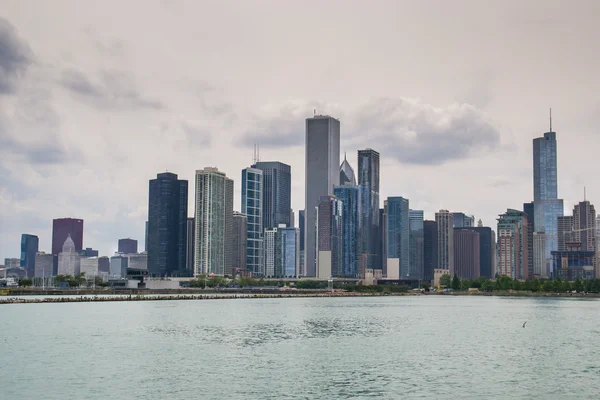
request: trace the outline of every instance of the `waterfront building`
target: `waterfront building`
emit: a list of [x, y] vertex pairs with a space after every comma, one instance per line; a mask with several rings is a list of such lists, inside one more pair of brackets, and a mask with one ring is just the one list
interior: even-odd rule
[[[539, 278], [544, 278], [548, 277], [548, 270], [547, 265], [545, 259], [546, 249], [545, 251], [546, 241], [545, 234], [543, 233], [534, 232], [533, 235], [533, 260], [534, 258], [533, 276]], [[564, 249], [559, 251], [565, 251], [567, 248], [562, 248]]]
[[387, 229], [386, 235], [387, 243], [386, 247], [387, 253], [387, 279], [391, 280], [406, 279], [410, 279], [410, 235], [409, 212], [409, 200], [402, 197], [388, 197], [384, 204], [384, 213], [387, 219], [386, 223]]
[[473, 228], [466, 227], [464, 228], [455, 228], [453, 233], [454, 237], [453, 241], [454, 247], [454, 271], [452, 271], [452, 276], [455, 275], [462, 279], [474, 279], [479, 278], [480, 274], [481, 249], [480, 246], [480, 234]]
[[454, 256], [453, 253], [454, 249], [453, 240], [453, 227], [454, 219], [452, 214], [447, 210], [441, 210], [435, 214], [435, 219], [437, 224], [438, 242], [438, 255], [437, 268], [448, 270], [450, 275], [453, 271]]
[[341, 272], [340, 276], [351, 277], [355, 277], [359, 276], [361, 267], [361, 230], [362, 226], [361, 209], [361, 187], [356, 185], [346, 185], [344, 186], [336, 186], [334, 189], [334, 194], [342, 203], [342, 251]]
[[409, 245], [410, 249], [408, 274], [400, 279], [411, 280], [420, 280], [424, 279], [424, 214], [423, 210], [409, 210]]
[[188, 217], [186, 224], [186, 270], [190, 271], [194, 271], [194, 260], [195, 248], [194, 244], [195, 232], [195, 224], [194, 217]]
[[528, 225], [527, 214], [521, 211], [512, 209], [508, 209], [506, 213], [500, 215], [498, 219], [498, 230], [499, 274], [509, 276], [513, 279], [530, 279], [526, 268], [528, 259], [527, 232]]
[[293, 226], [293, 212], [291, 209], [291, 166], [287, 164], [277, 161], [258, 161], [251, 167], [262, 171], [262, 195], [261, 199], [262, 209], [262, 223], [261, 234], [267, 228], [277, 227], [281, 224], [284, 224], [288, 227]]
[[313, 277], [317, 275], [317, 252], [316, 247], [317, 243], [316, 232], [317, 209], [323, 196], [329, 196], [333, 194], [334, 186], [339, 185], [340, 141], [340, 121], [329, 116], [316, 115], [312, 118], [306, 119], [305, 151], [305, 166], [306, 170], [305, 177], [305, 243], [304, 247], [305, 253], [305, 275]]
[[202, 170], [197, 170], [195, 177], [196, 182], [195, 203], [195, 254], [194, 258], [195, 268], [195, 274], [213, 274], [218, 275], [231, 274], [232, 270], [233, 246], [232, 236], [233, 222], [233, 200], [234, 182], [216, 168], [208, 167]]
[[58, 255], [58, 275], [63, 275], [74, 276], [80, 274], [80, 255], [76, 251], [75, 243], [69, 234], [63, 245], [62, 250]]
[[148, 256], [146, 252], [140, 253], [126, 254], [123, 256], [127, 257], [127, 267], [132, 269], [147, 270], [148, 268]]
[[35, 270], [33, 276], [41, 278], [49, 278], [53, 276], [53, 254], [48, 254], [44, 252], [37, 252], [35, 258]]
[[235, 211], [234, 210], [232, 222], [233, 223], [232, 236], [232, 245], [233, 251], [232, 264], [232, 268], [241, 271], [247, 270], [247, 242], [248, 222], [248, 218], [245, 214]]
[[382, 270], [386, 265], [385, 256], [381, 249], [382, 243], [380, 224], [380, 217], [383, 213], [380, 209], [380, 154], [372, 149], [368, 148], [363, 150], [358, 150], [358, 184], [361, 188], [362, 226], [362, 243], [361, 247], [367, 261], [364, 267], [366, 269]]
[[[242, 189], [241, 193], [242, 197], [241, 202], [242, 213], [247, 216], [247, 245], [246, 262], [247, 268], [254, 276], [262, 276], [266, 273], [263, 268], [263, 238], [264, 228], [262, 216], [263, 208], [262, 202], [263, 190], [263, 170], [249, 167], [242, 170]], [[289, 217], [289, 207], [286, 211]]]
[[[527, 241], [528, 253], [527, 268], [529, 276], [534, 276], [534, 260], [533, 239], [534, 230], [535, 222], [535, 215], [534, 202], [523, 203], [523, 213], [527, 214], [528, 222], [528, 232]], [[545, 255], [542, 255], [544, 258], [545, 260]], [[560, 239], [560, 233], [559, 235], [559, 241]]]
[[21, 248], [20, 263], [20, 267], [26, 270], [29, 278], [33, 277], [35, 273], [35, 266], [36, 254], [39, 249], [39, 239], [37, 236], [28, 234], [22, 234], [21, 239]]
[[342, 261], [342, 240], [343, 224], [342, 203], [336, 196], [322, 196], [317, 208], [316, 235], [318, 240], [316, 248], [318, 256], [316, 267], [316, 276], [321, 279], [328, 279], [333, 276], [343, 276]]
[[438, 248], [438, 244], [437, 221], [426, 220], [424, 223], [424, 280], [432, 282], [434, 278], [433, 275], [434, 271], [437, 267], [438, 258], [437, 254]]
[[157, 178], [149, 181], [148, 233], [148, 272], [150, 276], [160, 277], [171, 276], [190, 276], [191, 272], [186, 269], [187, 216], [188, 206], [188, 180], [179, 180], [177, 174], [167, 172], [157, 174]]
[[123, 239], [119, 239], [118, 242], [118, 252], [120, 253], [124, 253], [128, 254], [137, 253], [138, 251], [138, 244], [137, 240], [129, 238], [125, 238]]

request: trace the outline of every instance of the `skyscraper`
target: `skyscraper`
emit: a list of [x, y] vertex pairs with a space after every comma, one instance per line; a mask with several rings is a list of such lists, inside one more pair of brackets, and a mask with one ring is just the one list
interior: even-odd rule
[[573, 215], [573, 228], [575, 241], [581, 244], [580, 251], [596, 251], [596, 214], [594, 206], [588, 201], [586, 200], [578, 203], [574, 206]]
[[558, 235], [557, 220], [559, 216], [563, 216], [564, 210], [563, 200], [557, 198], [558, 191], [557, 176], [557, 147], [556, 132], [552, 131], [552, 120], [550, 114], [550, 131], [545, 133], [542, 137], [533, 140], [534, 199], [534, 231], [540, 233], [545, 233], [546, 243], [545, 263], [551, 268], [552, 262], [552, 257], [551, 252], [558, 249]]
[[61, 251], [58, 256], [58, 275], [74, 276], [80, 274], [80, 257], [75, 250], [75, 244], [70, 235], [69, 234], [64, 243]]
[[188, 218], [186, 224], [186, 269], [189, 271], [194, 271], [194, 261], [195, 249], [194, 245], [195, 235], [195, 224], [194, 217]]
[[454, 228], [453, 238], [454, 244], [454, 272], [460, 279], [475, 279], [480, 277], [480, 234], [472, 228], [467, 227], [465, 228]]
[[342, 263], [342, 228], [343, 224], [342, 203], [336, 196], [322, 196], [318, 206], [316, 230], [316, 234], [318, 239], [317, 251], [318, 257], [316, 265], [316, 276], [321, 279], [327, 279], [332, 276], [343, 276]]
[[374, 150], [370, 148], [358, 151], [358, 185], [361, 186], [361, 205], [362, 209], [361, 214], [363, 218], [362, 252], [366, 255], [367, 262], [365, 267], [371, 269], [381, 269], [388, 262], [384, 262], [385, 255], [381, 253], [380, 222], [380, 206], [379, 202], [380, 184], [380, 154]]
[[498, 271], [500, 275], [505, 275], [509, 276], [513, 279], [530, 279], [527, 269], [528, 252], [527, 239], [528, 234], [527, 229], [528, 225], [527, 214], [521, 211], [512, 209], [508, 209], [506, 213], [500, 215], [498, 219], [498, 244], [499, 260]]
[[191, 272], [186, 269], [187, 212], [188, 206], [188, 180], [179, 180], [176, 174], [167, 172], [157, 174], [157, 178], [149, 181], [148, 233], [148, 273], [152, 276], [190, 276]]
[[573, 221], [573, 216], [559, 216], [557, 220], [557, 234], [558, 240], [557, 251], [566, 251], [567, 249], [566, 243], [574, 242]]
[[195, 205], [195, 274], [208, 274], [223, 275], [232, 273], [232, 261], [234, 253], [232, 240], [233, 200], [234, 183], [226, 174], [213, 167], [207, 167], [202, 170], [197, 170], [195, 177], [196, 182]]
[[387, 278], [395, 280], [410, 278], [410, 244], [409, 205], [409, 200], [402, 197], [388, 197], [384, 204], [384, 213], [387, 219], [387, 243], [386, 247], [387, 253]]
[[118, 253], [130, 254], [134, 254], [138, 252], [137, 245], [138, 245], [137, 240], [128, 238], [124, 238], [126, 239], [119, 239], [118, 242]]
[[248, 219], [246, 215], [242, 213], [233, 211], [233, 228], [232, 233], [233, 261], [232, 268], [240, 270], [247, 270], [247, 241], [248, 223]]
[[494, 249], [495, 243], [495, 239], [491, 227], [481, 227], [471, 228], [479, 234], [479, 238], [480, 248], [479, 247], [480, 263], [479, 276], [490, 278], [490, 279], [494, 278], [494, 273], [495, 253]]
[[[381, 269], [383, 277], [387, 275], [387, 216], [385, 208], [380, 208], [378, 214], [379, 227], [378, 227], [376, 236], [378, 244], [377, 248], [378, 254], [378, 259], [379, 265], [377, 269]], [[365, 262], [364, 268], [367, 268], [368, 262]], [[363, 228], [366, 221], [363, 218]]]
[[529, 276], [534, 276], [534, 258], [533, 241], [534, 225], [535, 217], [534, 202], [523, 203], [523, 213], [527, 214], [528, 222], [528, 232], [527, 241], [528, 253], [527, 268]]
[[[545, 259], [545, 253], [546, 239], [544, 233], [540, 233], [534, 232], [532, 236], [533, 238], [533, 251], [534, 255], [533, 257], [534, 261], [533, 272], [534, 276], [541, 277], [548, 277], [548, 273], [547, 266]], [[566, 247], [563, 248], [566, 250]]]
[[20, 263], [20, 267], [27, 271], [27, 277], [30, 278], [34, 277], [35, 272], [35, 268], [36, 254], [39, 249], [39, 240], [37, 236], [28, 234], [22, 234], [21, 239], [21, 248]]
[[340, 140], [340, 121], [329, 116], [317, 115], [306, 120], [305, 151], [305, 187], [306, 191], [305, 202], [305, 271], [307, 276], [316, 276], [316, 264], [317, 260], [316, 245], [316, 226], [317, 212], [315, 208], [319, 206], [322, 196], [332, 195], [334, 186], [339, 184]]
[[299, 225], [300, 245], [300, 263], [298, 275], [304, 276], [306, 275], [305, 266], [305, 221], [306, 221], [305, 216], [305, 210], [299, 210], [299, 217], [298, 221]]
[[[263, 208], [262, 200], [263, 194], [263, 170], [250, 167], [242, 170], [242, 201], [241, 203], [242, 213], [246, 215], [248, 220], [247, 237], [247, 269], [252, 272], [255, 276], [264, 276], [263, 265], [263, 240], [264, 228], [262, 216]], [[288, 222], [289, 224], [289, 208], [287, 208]]]
[[466, 215], [465, 213], [459, 212], [454, 212], [452, 213], [453, 223], [453, 227], [455, 228], [470, 227], [474, 227], [475, 225], [475, 220], [474, 216], [470, 215]]
[[47, 254], [44, 252], [37, 252], [36, 257], [34, 277], [41, 278], [49, 278], [53, 276], [53, 254]]
[[404, 279], [413, 280], [420, 280], [424, 279], [424, 214], [423, 210], [409, 210], [409, 226], [410, 250], [409, 271], [408, 276]]
[[448, 270], [450, 275], [454, 274], [454, 265], [453, 222], [453, 215], [447, 210], [441, 210], [435, 214], [435, 219], [437, 224], [438, 240], [438, 257], [437, 268]]
[[291, 214], [291, 167], [284, 163], [276, 161], [258, 161], [251, 167], [262, 171], [262, 233], [266, 228], [277, 227], [281, 224], [292, 227]]
[[82, 219], [70, 218], [53, 219], [52, 242], [52, 253], [54, 257], [53, 264], [53, 273], [56, 274], [58, 266], [58, 255], [62, 250], [63, 245], [69, 234], [75, 246], [75, 252], [83, 249], [83, 225], [84, 221]]
[[437, 257], [438, 243], [437, 222], [435, 221], [426, 220], [424, 223], [424, 280], [430, 281], [432, 282], [434, 278], [434, 269], [437, 269], [438, 255]]
[[344, 159], [340, 167], [340, 185], [345, 185], [356, 186], [356, 180], [354, 170], [347, 161], [346, 154], [344, 154]]
[[267, 228], [265, 231], [265, 276], [274, 277], [280, 278], [285, 277], [294, 277], [298, 275], [299, 263], [299, 249], [300, 241], [298, 228], [287, 227], [283, 224], [276, 228]]
[[342, 231], [342, 268], [341, 275], [348, 277], [357, 277], [360, 272], [360, 257], [361, 253], [360, 249], [361, 243], [361, 203], [360, 186], [354, 186], [347, 185], [343, 186], [336, 186], [334, 189], [334, 194], [342, 203], [342, 214], [343, 218]]

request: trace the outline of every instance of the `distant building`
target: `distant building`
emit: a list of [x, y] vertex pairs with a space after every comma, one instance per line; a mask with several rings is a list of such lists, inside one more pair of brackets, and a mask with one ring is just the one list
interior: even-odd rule
[[261, 233], [267, 228], [277, 227], [281, 224], [285, 224], [288, 227], [293, 225], [293, 212], [291, 209], [291, 167], [284, 163], [276, 161], [258, 161], [251, 167], [262, 171], [262, 209], [261, 213], [262, 219], [262, 224]]
[[265, 231], [265, 275], [268, 277], [274, 277], [278, 278], [287, 277], [297, 277], [299, 270], [299, 248], [300, 244], [299, 229], [291, 227], [286, 227], [284, 223], [277, 228], [267, 228]]
[[305, 240], [305, 210], [299, 210], [299, 217], [298, 221], [300, 238], [300, 267], [299, 276], [305, 276], [305, 268], [304, 270], [305, 265], [304, 260], [305, 254], [304, 250]]
[[232, 244], [233, 251], [232, 268], [242, 271], [247, 269], [247, 241], [248, 217], [242, 213], [234, 211], [233, 215]]
[[190, 276], [191, 272], [186, 270], [186, 253], [188, 198], [188, 180], [179, 180], [177, 174], [166, 172], [157, 174], [157, 178], [149, 181], [148, 233], [148, 272], [150, 276], [164, 277], [169, 276]]
[[[534, 258], [533, 241], [533, 237], [535, 222], [535, 211], [533, 202], [523, 203], [523, 213], [527, 214], [528, 222], [528, 232], [527, 241], [528, 253], [527, 268], [529, 276], [534, 276]], [[543, 257], [545, 258], [545, 254]]]
[[58, 275], [74, 276], [80, 274], [80, 255], [76, 251], [75, 244], [69, 234], [63, 245], [62, 251], [58, 255]]
[[20, 268], [20, 259], [18, 258], [5, 258], [4, 260], [5, 268], [8, 269], [16, 268]]
[[35, 267], [35, 271], [33, 276], [40, 278], [49, 278], [53, 276], [53, 254], [47, 254], [44, 252], [37, 252], [36, 255]]
[[295, 227], [295, 214], [293, 209], [290, 209], [290, 222], [289, 227]]
[[347, 161], [346, 154], [344, 154], [344, 159], [340, 167], [340, 185], [342, 186], [346, 185], [351, 186], [356, 186], [356, 179], [355, 175], [354, 170]]
[[82, 219], [72, 218], [60, 218], [53, 220], [52, 237], [52, 253], [54, 256], [53, 266], [55, 275], [57, 273], [58, 265], [58, 255], [62, 250], [63, 245], [68, 236], [70, 235], [75, 247], [75, 252], [83, 249], [83, 226], [84, 222]]
[[466, 215], [465, 213], [459, 212], [453, 212], [452, 214], [453, 226], [455, 228], [470, 227], [474, 227], [475, 225], [475, 220], [474, 216], [470, 215]]
[[118, 252], [121, 253], [130, 254], [137, 253], [138, 251], [138, 244], [137, 240], [128, 238], [124, 238], [126, 239], [119, 239], [118, 242]]
[[528, 225], [527, 214], [521, 211], [512, 209], [508, 209], [506, 213], [500, 215], [498, 219], [498, 230], [499, 274], [509, 276], [513, 279], [530, 279], [526, 268], [528, 257], [527, 237], [528, 233], [527, 229]]
[[[335, 186], [334, 190], [334, 194], [342, 203], [342, 256], [340, 276], [349, 277], [358, 277], [360, 273], [361, 237], [362, 226], [361, 207], [361, 187], [356, 185], [352, 186], [349, 183], [344, 186]], [[350, 171], [341, 171], [345, 173], [350, 173]], [[347, 168], [351, 168], [348, 164]]]
[[327, 279], [333, 276], [342, 276], [342, 239], [343, 241], [342, 232], [343, 221], [342, 210], [342, 203], [336, 196], [322, 196], [318, 207], [316, 227], [318, 241], [317, 248], [318, 257], [316, 266], [317, 270], [317, 277], [321, 279]]
[[100, 256], [102, 257], [98, 257], [98, 272], [100, 275], [105, 274], [103, 275], [108, 275], [110, 271], [110, 261], [109, 257], [105, 256]]
[[493, 279], [495, 275], [495, 238], [494, 231], [489, 227], [482, 227], [474, 227], [473, 230], [479, 234], [479, 238], [480, 248], [479, 247], [480, 263], [479, 276]]
[[454, 228], [454, 269], [451, 273], [451, 276], [457, 275], [460, 279], [475, 279], [480, 277], [480, 234], [472, 228]]
[[84, 278], [93, 278], [99, 275], [99, 261], [98, 257], [91, 257], [87, 258], [80, 258], [80, 273], [85, 273]]
[[565, 280], [573, 281], [577, 279], [586, 280], [593, 279], [595, 275], [594, 273], [595, 251], [591, 250], [584, 250], [582, 244], [578, 242], [576, 243], [568, 243], [565, 251], [552, 251], [554, 278], [567, 279]]
[[234, 181], [216, 168], [208, 167], [204, 169], [196, 171], [195, 231], [195, 274], [208, 274], [223, 275], [232, 273], [233, 245], [232, 237], [233, 221], [233, 203]]
[[386, 267], [385, 254], [381, 252], [382, 243], [380, 223], [380, 217], [383, 213], [380, 209], [380, 154], [372, 149], [368, 148], [363, 150], [358, 150], [358, 184], [361, 188], [361, 205], [362, 209], [361, 214], [363, 219], [362, 226], [362, 253], [366, 255], [366, 262], [364, 269], [370, 269], [381, 270]]
[[[382, 276], [387, 276], [387, 215], [384, 208], [380, 208], [378, 214], [379, 225], [376, 236], [377, 242], [378, 260], [380, 264], [377, 268], [374, 269], [374, 275], [377, 269], [381, 269]], [[363, 269], [368, 269], [368, 264], [366, 261]], [[365, 243], [363, 240], [363, 245]], [[364, 219], [363, 222], [364, 225]]]
[[566, 251], [566, 243], [572, 243], [575, 239], [573, 229], [573, 216], [559, 216], [557, 220], [557, 228], [558, 240], [557, 251]]
[[194, 242], [195, 232], [195, 225], [194, 218], [187, 218], [186, 231], [186, 269], [190, 271], [194, 271], [194, 262], [195, 246]]
[[123, 255], [127, 257], [127, 268], [133, 269], [144, 270], [148, 270], [148, 257], [147, 253], [143, 252], [144, 253], [136, 253]]
[[[262, 215], [263, 209], [262, 203], [263, 189], [263, 171], [256, 168], [246, 168], [242, 170], [242, 189], [241, 193], [242, 197], [241, 202], [242, 208], [241, 212], [247, 216], [247, 254], [246, 261], [247, 269], [251, 271], [254, 276], [264, 276], [263, 263], [263, 236], [264, 232]], [[289, 218], [289, 207], [286, 210]]]
[[435, 219], [437, 224], [438, 238], [438, 258], [437, 267], [440, 269], [445, 269], [449, 271], [453, 271], [454, 256], [453, 253], [454, 249], [453, 238], [453, 216], [448, 210], [441, 210], [435, 214]]
[[37, 236], [28, 234], [22, 234], [21, 239], [21, 246], [20, 267], [26, 270], [29, 278], [33, 277], [35, 273], [35, 266], [36, 254], [39, 249], [39, 240]]
[[321, 203], [322, 196], [332, 195], [334, 186], [339, 184], [340, 142], [340, 121], [329, 116], [317, 115], [306, 120], [305, 151], [305, 188], [306, 192], [305, 201], [305, 276], [317, 277], [317, 252], [316, 247], [317, 241], [315, 228], [317, 219], [317, 209]]
[[438, 238], [437, 227], [437, 222], [435, 221], [426, 220], [424, 223], [424, 280], [432, 282], [434, 278], [434, 271], [437, 267], [438, 258], [437, 254], [438, 246], [437, 242]]
[[117, 254], [117, 255], [111, 257], [110, 262], [109, 277], [113, 279], [125, 278], [127, 275], [128, 261], [128, 257], [124, 255]]
[[[543, 278], [548, 277], [548, 270], [545, 258], [546, 250], [545, 251], [546, 241], [545, 234], [543, 233], [533, 232], [533, 256], [534, 262], [533, 273], [534, 277], [539, 277]], [[567, 249], [565, 248], [563, 251]]]
[[388, 197], [384, 204], [384, 213], [387, 219], [386, 224], [387, 230], [386, 234], [387, 238], [386, 251], [387, 249], [387, 279], [391, 280], [406, 279], [410, 279], [410, 239], [409, 210], [409, 200], [402, 197]]
[[410, 241], [409, 272], [406, 277], [401, 277], [401, 279], [416, 280], [420, 280], [424, 279], [424, 214], [423, 210], [409, 210], [409, 237]]
[[594, 206], [588, 200], [580, 202], [574, 206], [573, 215], [573, 230], [574, 232], [573, 237], [576, 242], [581, 243], [580, 249], [583, 251], [596, 251], [596, 214]]
[[86, 249], [78, 250], [77, 252], [80, 256], [85, 258], [94, 257], [98, 257], [99, 252], [98, 251], [91, 248], [84, 248]]

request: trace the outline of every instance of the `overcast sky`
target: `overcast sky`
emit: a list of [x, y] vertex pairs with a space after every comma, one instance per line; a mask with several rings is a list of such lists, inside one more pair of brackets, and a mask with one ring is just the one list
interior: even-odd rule
[[381, 153], [381, 204], [386, 196], [407, 196], [413, 209], [424, 209], [428, 219], [440, 208], [471, 213], [495, 228], [497, 215], [532, 199], [532, 139], [549, 130], [548, 111], [553, 108], [553, 126], [558, 138], [559, 196], [564, 198], [567, 213], [582, 196], [586, 184], [588, 199], [600, 206], [600, 131], [600, 1], [369, 1], [239, 1], [128, 0], [80, 1], [0, 0], [0, 257], [18, 257], [21, 232], [40, 236], [40, 250], [50, 251], [52, 218], [73, 217], [84, 219], [84, 244], [110, 256], [116, 249], [118, 237], [133, 237], [143, 249], [149, 180], [167, 169], [190, 181], [189, 216], [193, 215], [194, 170], [215, 165], [236, 181], [235, 210], [240, 208], [241, 169], [252, 164], [253, 144], [259, 142], [261, 159], [282, 161], [292, 166], [292, 204], [295, 211], [304, 207], [304, 119], [316, 111], [340, 118], [342, 149], [356, 170], [356, 150], [370, 146]]

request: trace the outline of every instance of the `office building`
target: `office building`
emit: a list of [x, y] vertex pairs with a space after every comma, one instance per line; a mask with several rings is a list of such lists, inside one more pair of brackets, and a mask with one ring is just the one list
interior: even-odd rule
[[5, 258], [4, 260], [4, 264], [6, 269], [19, 268], [20, 268], [20, 258]]
[[365, 269], [382, 269], [387, 267], [386, 254], [381, 252], [382, 242], [380, 224], [380, 215], [384, 213], [380, 211], [379, 197], [380, 191], [380, 154], [374, 150], [370, 148], [358, 151], [358, 185], [361, 186], [361, 205], [362, 209], [361, 214], [363, 218], [362, 227], [363, 234], [362, 241], [362, 251], [367, 261], [365, 265]]
[[267, 228], [265, 231], [265, 275], [269, 277], [283, 278], [284, 277], [289, 278], [298, 276], [300, 261], [299, 253], [300, 243], [299, 228], [286, 227], [284, 223], [276, 228]]
[[232, 221], [233, 225], [232, 234], [232, 246], [233, 250], [232, 265], [232, 269], [236, 269], [241, 271], [247, 269], [247, 239], [248, 219], [246, 215], [240, 212], [234, 211]]
[[118, 242], [118, 252], [121, 253], [130, 254], [139, 252], [138, 251], [138, 244], [137, 240], [128, 238], [124, 238], [126, 239], [119, 239]]
[[305, 166], [306, 170], [305, 177], [305, 246], [305, 275], [310, 276], [316, 276], [317, 253], [316, 248], [316, 231], [317, 209], [323, 196], [329, 196], [333, 194], [334, 186], [339, 185], [340, 141], [340, 121], [329, 116], [317, 115], [306, 120], [305, 151]]
[[35, 266], [36, 254], [39, 249], [39, 240], [37, 236], [28, 234], [22, 234], [21, 239], [21, 248], [20, 263], [20, 267], [26, 270], [29, 278], [33, 277], [35, 273]]
[[145, 224], [145, 247], [144, 247], [146, 252], [148, 252], [148, 221], [146, 221]]
[[125, 254], [123, 256], [127, 257], [127, 267], [131, 269], [146, 270], [148, 269], [148, 257], [146, 252], [141, 253]]
[[438, 240], [438, 258], [437, 267], [440, 269], [444, 269], [449, 271], [449, 275], [453, 273], [454, 269], [453, 270], [454, 257], [453, 253], [454, 249], [453, 238], [453, 225], [454, 221], [453, 216], [448, 210], [441, 210], [435, 214], [435, 219], [437, 224]]
[[453, 212], [452, 214], [453, 226], [455, 228], [470, 227], [475, 227], [475, 220], [474, 216], [465, 214], [466, 213], [458, 212]]
[[402, 279], [413, 280], [420, 280], [424, 279], [424, 214], [423, 210], [409, 210], [409, 244], [410, 248], [409, 263], [409, 269], [407, 277], [401, 277]]
[[53, 276], [53, 254], [48, 254], [44, 252], [37, 252], [35, 258], [35, 266], [34, 277], [41, 278], [49, 278]]
[[576, 243], [581, 243], [580, 251], [596, 251], [596, 215], [595, 208], [588, 200], [580, 202], [574, 206], [573, 215], [573, 235]]
[[284, 223], [287, 227], [293, 226], [293, 211], [291, 211], [291, 166], [284, 163], [276, 161], [258, 161], [251, 167], [262, 171], [262, 195], [261, 199], [262, 209], [262, 226], [261, 233], [267, 228], [276, 227]]
[[493, 279], [495, 275], [495, 238], [494, 231], [489, 227], [480, 227], [471, 228], [479, 234], [479, 244], [480, 242], [479, 253], [480, 263], [479, 276]]
[[557, 251], [566, 251], [567, 248], [566, 243], [572, 243], [575, 239], [573, 229], [573, 222], [574, 224], [573, 216], [559, 216], [557, 220], [557, 232], [558, 240]]
[[349, 185], [334, 187], [334, 194], [342, 203], [342, 262], [341, 260], [342, 270], [340, 276], [351, 277], [358, 277], [360, 273], [361, 265], [360, 259], [361, 255], [361, 230], [362, 226], [361, 209], [361, 187], [356, 185], [353, 186]]
[[500, 215], [498, 219], [498, 230], [499, 274], [509, 276], [513, 279], [530, 279], [527, 269], [528, 253], [527, 239], [528, 233], [527, 229], [528, 225], [527, 214], [521, 211], [512, 209], [508, 209], [506, 213]]
[[[380, 208], [378, 214], [378, 219], [379, 225], [376, 236], [378, 244], [377, 246], [379, 266], [379, 270], [380, 268], [383, 276], [387, 276], [387, 216], [385, 212], [385, 208]], [[368, 263], [368, 259], [365, 257], [364, 269], [367, 269]], [[365, 222], [363, 218], [363, 227]], [[363, 244], [365, 243], [363, 240]]]
[[343, 276], [342, 261], [342, 231], [343, 224], [342, 203], [336, 196], [322, 196], [317, 208], [316, 235], [318, 240], [316, 248], [318, 256], [316, 266], [316, 276], [321, 279], [328, 279], [333, 276]]
[[98, 271], [99, 275], [108, 275], [110, 271], [110, 261], [109, 257], [105, 256], [100, 256], [102, 257], [98, 257]]
[[52, 237], [52, 253], [54, 256], [53, 266], [54, 270], [54, 274], [57, 274], [58, 264], [58, 255], [62, 250], [63, 245], [69, 234], [75, 246], [75, 252], [83, 249], [83, 225], [84, 221], [82, 219], [72, 218], [60, 218], [53, 220]]
[[186, 226], [186, 269], [189, 271], [194, 271], [194, 259], [195, 249], [194, 245], [195, 231], [195, 223], [193, 217], [189, 218], [188, 216]]
[[465, 227], [463, 228], [454, 228], [453, 238], [454, 250], [454, 270], [451, 276], [456, 275], [461, 279], [475, 279], [480, 277], [480, 234], [472, 228]]
[[169, 172], [157, 174], [157, 178], [149, 181], [148, 233], [148, 272], [150, 276], [162, 277], [169, 276], [190, 276], [191, 272], [186, 269], [187, 214], [188, 206], [188, 180], [179, 180], [176, 174]]
[[[247, 268], [255, 276], [264, 276], [263, 265], [263, 237], [264, 229], [262, 216], [263, 208], [262, 202], [263, 190], [263, 171], [255, 168], [245, 168], [242, 171], [241, 212], [247, 216], [247, 257], [246, 262]], [[286, 210], [289, 218], [289, 207]]]
[[344, 154], [344, 159], [340, 167], [340, 185], [345, 186], [343, 185], [356, 186], [356, 179], [355, 175], [354, 170], [351, 166], [347, 160], [345, 152]]
[[581, 242], [567, 243], [567, 248], [563, 251], [552, 251], [553, 261], [553, 277], [565, 280], [573, 281], [578, 279], [583, 280], [589, 280], [595, 278], [594, 265], [596, 258], [595, 251], [591, 250], [586, 250]]
[[305, 210], [299, 210], [299, 216], [298, 223], [299, 227], [300, 243], [300, 263], [298, 275], [301, 276], [306, 276], [305, 267], [305, 247], [304, 249], [305, 241]]
[[533, 202], [523, 203], [523, 213], [527, 214], [528, 222], [528, 232], [527, 241], [528, 253], [527, 268], [529, 276], [534, 276], [534, 258], [533, 243], [533, 239], [535, 215], [534, 204]]
[[90, 257], [86, 258], [82, 257], [80, 260], [80, 273], [85, 273], [84, 277], [87, 279], [92, 279], [99, 275], [99, 261], [98, 257]]
[[438, 248], [438, 243], [437, 222], [435, 221], [426, 220], [424, 223], [424, 280], [432, 282], [434, 271], [437, 267], [438, 258], [437, 254]]
[[387, 239], [386, 249], [387, 251], [387, 279], [391, 280], [406, 279], [410, 279], [410, 244], [409, 205], [409, 200], [402, 197], [389, 197], [384, 202], [384, 213], [387, 219], [386, 223], [387, 229], [386, 235]]
[[194, 258], [195, 268], [195, 274], [213, 274], [217, 275], [232, 274], [232, 261], [234, 252], [232, 239], [233, 233], [233, 200], [234, 182], [216, 168], [208, 167], [204, 169], [196, 171], [195, 216], [195, 254]]
[[61, 275], [74, 276], [80, 274], [80, 255], [76, 251], [75, 243], [69, 234], [63, 245], [62, 250], [58, 255], [58, 270], [57, 275]]
[[[545, 252], [546, 240], [544, 233], [533, 232], [533, 258], [534, 262], [533, 271], [533, 276], [537, 278], [547, 278], [549, 273], [545, 258], [546, 250]], [[567, 250], [565, 249], [560, 251]]]
[[276, 237], [278, 228], [274, 227], [265, 229], [264, 236], [264, 275], [268, 277], [273, 277], [275, 274], [275, 266], [277, 262], [276, 243]]
[[110, 258], [109, 274], [109, 278], [114, 279], [118, 279], [125, 278], [127, 275], [128, 261], [128, 257], [120, 254], [116, 254]]
[[295, 214], [293, 209], [290, 209], [290, 222], [289, 227], [295, 227]]

